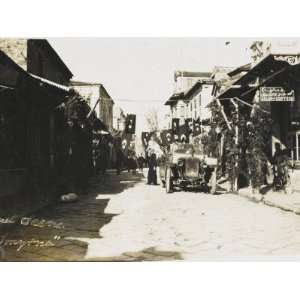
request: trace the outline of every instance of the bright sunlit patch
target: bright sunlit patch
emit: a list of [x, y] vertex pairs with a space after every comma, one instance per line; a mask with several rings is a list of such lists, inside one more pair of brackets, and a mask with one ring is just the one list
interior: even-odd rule
[[132, 180], [129, 180], [125, 181], [121, 181], [119, 182], [125, 184], [130, 183], [134, 183], [136, 182]]

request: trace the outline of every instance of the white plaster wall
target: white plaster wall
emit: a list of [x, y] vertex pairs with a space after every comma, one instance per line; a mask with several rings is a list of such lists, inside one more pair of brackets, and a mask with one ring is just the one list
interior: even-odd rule
[[[74, 86], [74, 89], [79, 92], [79, 94], [85, 98], [89, 102], [89, 106], [93, 109], [98, 100], [100, 96], [100, 91], [99, 86], [95, 85], [96, 86]], [[97, 117], [99, 117], [100, 105], [100, 103], [98, 103], [95, 109], [95, 111], [97, 115]]]

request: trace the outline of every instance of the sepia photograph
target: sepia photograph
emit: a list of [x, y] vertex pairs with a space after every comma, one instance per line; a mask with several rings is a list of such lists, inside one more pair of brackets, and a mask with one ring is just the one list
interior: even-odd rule
[[300, 248], [300, 31], [297, 23], [299, 12], [298, 3], [289, 0], [279, 4], [255, 0], [249, 2], [180, 0], [164, 1], [122, 0], [50, 1], [23, 1], [10, 0], [2, 3], [0, 35], [0, 268], [1, 298], [65, 299], [211, 300], [298, 299]]
[[0, 38], [0, 260], [8, 262], [79, 262], [207, 261], [300, 259], [300, 38], [207, 38], [185, 37], [45, 38], [7, 38]]

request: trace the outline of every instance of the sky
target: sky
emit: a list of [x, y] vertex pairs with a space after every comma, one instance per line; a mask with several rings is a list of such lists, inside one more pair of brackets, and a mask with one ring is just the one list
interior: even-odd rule
[[125, 113], [132, 113], [137, 114], [138, 132], [146, 129], [145, 113], [152, 108], [159, 110], [161, 118], [169, 108], [163, 105], [173, 92], [174, 84], [174, 71], [177, 70], [210, 72], [216, 66], [235, 67], [250, 62], [250, 54], [249, 47], [254, 39], [250, 38], [53, 38], [48, 40], [69, 68], [74, 75], [73, 79], [77, 80], [102, 83], [105, 87], [117, 105], [124, 109]]

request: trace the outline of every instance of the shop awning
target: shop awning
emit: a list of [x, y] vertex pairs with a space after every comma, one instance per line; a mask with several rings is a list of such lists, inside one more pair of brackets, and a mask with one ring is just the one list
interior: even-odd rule
[[178, 93], [174, 93], [166, 102], [165, 105], [171, 105], [176, 104], [179, 100], [184, 99], [184, 93], [182, 92]]
[[94, 130], [99, 131], [104, 131], [108, 132], [108, 129], [106, 125], [98, 118], [96, 118], [93, 122], [93, 126]]
[[[221, 94], [217, 96], [220, 100], [228, 98], [238, 97], [242, 97], [250, 94], [255, 92], [259, 87], [269, 82], [274, 79], [281, 74], [289, 70], [293, 73], [300, 71], [300, 56], [297, 54], [269, 54], [261, 60], [254, 64], [250, 70], [239, 78], [232, 82]], [[255, 85], [254, 81], [259, 77], [261, 77], [264, 76], [263, 80], [258, 84]]]
[[40, 82], [41, 86], [45, 85], [43, 86], [53, 87], [63, 91], [68, 92], [70, 91], [70, 87], [62, 85], [57, 83], [44, 78], [33, 74], [29, 73], [29, 75]]

